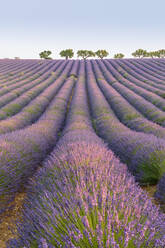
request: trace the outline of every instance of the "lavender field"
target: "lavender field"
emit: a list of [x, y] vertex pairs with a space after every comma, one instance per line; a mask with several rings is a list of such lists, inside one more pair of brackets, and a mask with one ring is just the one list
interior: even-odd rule
[[1, 59], [0, 64], [0, 226], [1, 224], [1, 216], [8, 210], [17, 193], [24, 191], [26, 194], [23, 205], [22, 218], [17, 224], [16, 238], [9, 239], [6, 244], [6, 248], [51, 248], [55, 247], [70, 248], [141, 248], [145, 247], [154, 248], [165, 248], [165, 215], [142, 188], [147, 185], [156, 185], [154, 197], [160, 204], [165, 204], [165, 59], [125, 59], [67, 60], [19, 60]]

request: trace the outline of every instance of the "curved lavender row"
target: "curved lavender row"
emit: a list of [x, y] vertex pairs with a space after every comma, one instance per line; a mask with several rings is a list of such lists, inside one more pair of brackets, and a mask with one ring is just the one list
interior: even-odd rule
[[14, 71], [10, 69], [7, 70], [3, 78], [1, 77], [0, 81], [1, 87], [5, 85], [5, 86], [9, 85], [13, 85], [12, 84], [20, 81], [24, 79], [25, 79], [31, 75], [33, 75], [33, 71], [39, 71], [40, 67], [40, 65], [33, 62], [34, 63], [30, 63], [26, 62], [20, 64], [19, 68], [15, 69]]
[[[139, 62], [139, 60], [135, 60], [134, 63], [134, 64], [137, 68], [138, 69], [145, 73], [145, 75], [147, 75], [148, 76], [150, 80], [154, 80], [152, 79], [155, 78], [153, 79], [158, 81], [156, 82], [161, 84], [161, 81], [164, 80], [165, 80], [165, 74], [163, 75], [162, 76], [160, 71], [160, 74], [158, 70], [157, 69], [157, 74], [154, 70], [154, 67], [152, 70], [152, 67], [147, 66], [145, 62], [144, 64], [143, 61]], [[152, 78], [150, 78], [151, 76]]]
[[164, 59], [154, 59], [150, 60], [152, 64], [155, 64], [153, 65], [159, 69], [161, 69], [164, 73], [165, 69], [165, 66]]
[[165, 204], [165, 172], [164, 174], [160, 180], [157, 186], [156, 193], [155, 191], [154, 197], [158, 199], [160, 201]]
[[151, 80], [145, 79], [147, 78], [143, 77], [143, 75], [138, 73], [134, 70], [135, 66], [133, 67], [134, 62], [132, 61], [134, 60], [127, 59], [123, 61], [121, 59], [117, 59], [119, 60], [116, 60], [116, 63], [125, 70], [127, 77], [132, 78], [132, 82], [136, 81], [140, 83], [145, 84], [147, 86], [153, 87], [155, 89], [160, 90], [164, 90], [164, 84], [163, 86], [162, 84], [163, 89], [162, 87], [161, 89], [161, 84], [159, 88], [159, 84], [154, 82]]
[[[130, 67], [125, 66], [125, 64], [121, 62], [120, 62], [119, 66], [118, 67], [119, 59], [115, 61], [116, 67], [117, 65], [116, 70], [122, 75], [124, 76], [122, 77], [128, 78], [126, 79], [130, 81], [129, 82], [135, 85], [154, 93], [159, 96], [165, 98], [165, 95], [164, 90], [157, 89], [154, 87], [150, 85], [149, 86], [150, 82], [145, 83], [145, 82], [139, 80], [130, 74], [131, 70], [131, 69], [128, 68]], [[120, 81], [122, 83], [124, 83], [124, 81], [121, 81], [121, 75], [119, 78], [118, 76], [118, 81]], [[109, 63], [105, 63], [108, 69], [109, 66]], [[113, 60], [113, 64], [114, 66], [114, 62]], [[112, 65], [112, 60], [111, 63]]]
[[30, 126], [24, 129], [13, 132], [9, 134], [5, 134], [0, 137], [0, 151], [1, 149], [0, 163], [0, 212], [4, 211], [8, 204], [20, 187], [23, 184], [27, 181], [28, 177], [32, 176], [35, 170], [39, 165], [40, 163], [50, 151], [57, 140], [58, 136], [58, 132], [62, 126], [65, 117], [67, 105], [74, 83], [74, 79], [69, 79], [67, 81], [44, 114], [43, 119], [40, 119], [37, 123]]
[[82, 141], [78, 139], [75, 143], [62, 143], [57, 148], [53, 155], [44, 163], [44, 168], [40, 169], [31, 183], [24, 210], [23, 224], [18, 227], [20, 240], [13, 240], [8, 244], [7, 248], [38, 247], [56, 247], [88, 247], [90, 248], [99, 247], [103, 248], [112, 247], [120, 248], [155, 247], [163, 248], [165, 244], [164, 234], [165, 226], [165, 215], [160, 213], [158, 208], [154, 205], [144, 192], [137, 186], [133, 178], [127, 171], [125, 166], [118, 161], [111, 152], [106, 149], [104, 145], [97, 144], [97, 140], [90, 141], [87, 133], [86, 137], [87, 141]]
[[[162, 77], [161, 79], [156, 77], [155, 75], [154, 77], [152, 70], [151, 73], [144, 67], [140, 65], [137, 61], [138, 60], [133, 61], [135, 60], [130, 61], [132, 60], [127, 60], [126, 63], [130, 64], [130, 62], [133, 69], [134, 67], [135, 72], [136, 72], [141, 76], [145, 77], [146, 79], [150, 80], [156, 84], [156, 86], [158, 82], [158, 85], [160, 81], [161, 83]], [[164, 81], [164, 78], [163, 79]], [[163, 85], [162, 86], [163, 88]]]
[[[5, 69], [12, 65], [13, 67], [13, 61], [14, 60], [10, 60], [6, 59], [8, 60], [4, 59], [0, 59], [0, 75], [2, 73], [3, 75], [3, 71], [7, 70]], [[17, 62], [15, 63], [14, 64], [16, 66], [18, 62]]]
[[[112, 83], [112, 87], [116, 89], [127, 101], [131, 104], [141, 113], [148, 119], [162, 126], [165, 126], [165, 113], [149, 102], [142, 97], [133, 92], [123, 85], [117, 82], [113, 82], [115, 83]], [[112, 76], [110, 72], [107, 69], [104, 64], [100, 61], [99, 64], [100, 67], [104, 74], [104, 75], [108, 81], [110, 81], [112, 80]]]
[[60, 61], [62, 62], [62, 60], [60, 60], [56, 61], [56, 60], [54, 61], [42, 62], [42, 64], [37, 62], [33, 65], [32, 69], [28, 69], [30, 70], [24, 74], [24, 71], [22, 71], [14, 77], [16, 78], [14, 79], [10, 79], [9, 83], [7, 78], [7, 81], [1, 82], [1, 87], [10, 86], [17, 83], [19, 86], [19, 82], [21, 84], [22, 81], [27, 82], [27, 83], [31, 81], [32, 80], [36, 79], [49, 69], [56, 63], [60, 63]]
[[161, 79], [163, 80], [160, 82], [160, 84], [164, 84], [162, 81], [165, 81], [165, 69], [164, 71], [159, 67], [157, 66], [149, 60], [150, 61], [146, 60], [143, 60], [139, 62], [139, 60], [136, 60], [136, 63], [140, 63], [140, 65], [144, 67], [146, 69], [147, 69], [148, 72], [152, 74]]
[[118, 64], [114, 61], [111, 61], [111, 65], [109, 68], [111, 72], [115, 77], [114, 80], [114, 81], [116, 80], [115, 78], [117, 78], [119, 82], [130, 89], [137, 94], [141, 96], [162, 110], [165, 111], [165, 99], [161, 99], [163, 98], [159, 96], [158, 95], [153, 93], [149, 91], [144, 88], [141, 87], [143, 87], [143, 83], [140, 88], [138, 85], [137, 87], [136, 83], [132, 83], [131, 81], [127, 80], [128, 79], [124, 76], [125, 74], [125, 72], [123, 71], [118, 72], [117, 65]]
[[150, 133], [160, 138], [165, 138], [165, 128], [162, 127], [146, 119], [131, 105], [104, 79], [100, 79], [104, 77], [103, 76], [102, 73], [97, 64], [96, 61], [92, 61], [93, 66], [93, 70], [96, 76], [96, 80], [99, 86], [106, 98], [109, 103], [115, 114], [122, 123], [127, 126], [131, 129], [142, 132], [146, 133]]
[[125, 126], [117, 119], [109, 105], [97, 85], [91, 66], [91, 62], [87, 61], [87, 79], [88, 90], [90, 101], [90, 105], [92, 112], [97, 133], [105, 140], [109, 143], [110, 148], [118, 155], [123, 162], [127, 164], [129, 169], [135, 176], [137, 180], [141, 183], [156, 183], [160, 178], [165, 170], [165, 141], [154, 136], [155, 135], [149, 134], [139, 133], [131, 130]]
[[[75, 90], [63, 135], [51, 155], [44, 161], [43, 168], [39, 169], [32, 181], [28, 190], [27, 198], [24, 207], [24, 213], [22, 222], [18, 225], [19, 239], [10, 241], [7, 248], [38, 247], [76, 247], [87, 247], [91, 248], [98, 247], [110, 247], [110, 245], [117, 248], [138, 247], [162, 247], [165, 243], [164, 235], [165, 233], [165, 215], [160, 213], [158, 208], [154, 205], [144, 192], [138, 187], [133, 178], [128, 172], [126, 166], [119, 161], [103, 142], [93, 131], [90, 120], [85, 85], [85, 76], [78, 79]], [[83, 62], [81, 62], [80, 74], [84, 73]]]
[[163, 63], [164, 59], [159, 59], [161, 60], [157, 59], [158, 60], [150, 59], [145, 59], [146, 66], [147, 65], [151, 67], [153, 66], [155, 70], [160, 70], [161, 74], [162, 72], [164, 76], [165, 70], [165, 64]]
[[38, 96], [33, 100], [17, 114], [7, 119], [0, 122], [0, 134], [4, 134], [5, 133], [14, 131], [18, 129], [20, 129], [32, 124], [33, 123], [40, 117], [41, 117], [43, 112], [44, 112], [51, 102], [55, 95], [65, 82], [66, 79], [65, 79], [64, 75], [68, 75], [69, 73], [73, 71], [73, 68], [76, 68], [76, 63], [78, 62], [75, 62], [75, 66], [72, 66], [73, 62], [67, 63], [69, 62], [65, 62], [65, 65], [62, 66], [66, 66], [63, 70], [62, 74], [58, 76], [58, 78], [49, 86]]
[[50, 67], [48, 71], [46, 69], [46, 71], [43, 75], [36, 79], [30, 82], [24, 82], [26, 83], [22, 86], [9, 92], [4, 95], [0, 97], [0, 108], [5, 107], [3, 106], [14, 100], [18, 97], [25, 93], [29, 90], [33, 90], [35, 86], [36, 86], [42, 83], [42, 82], [50, 77], [49, 72], [51, 72], [53, 70], [57, 70], [58, 66], [59, 68], [60, 63], [57, 62], [54, 66]]
[[[22, 61], [21, 59], [20, 63], [18, 63], [16, 68], [14, 69], [16, 70], [14, 70], [10, 68], [7, 69], [9, 70], [4, 73], [7, 74], [3, 76], [5, 76], [4, 78], [0, 78], [0, 83], [3, 79], [3, 83], [5, 78], [8, 79], [5, 81], [9, 80], [12, 81], [16, 79], [17, 79], [18, 75], [22, 76], [22, 75], [24, 76], [29, 73], [31, 73], [31, 69], [32, 70], [39, 68], [40, 68], [40, 64], [38, 62], [32, 61]], [[48, 61], [47, 64], [49, 63]]]
[[34, 62], [33, 64], [29, 63], [22, 63], [18, 66], [18, 64], [16, 68], [14, 69], [16, 70], [12, 70], [8, 68], [8, 70], [6, 71], [4, 76], [0, 78], [0, 82], [1, 84], [6, 82], [11, 81], [9, 82], [13, 81], [19, 77], [17, 76], [21, 76], [22, 72], [27, 73], [33, 69], [33, 67], [39, 67], [38, 63], [37, 66]]
[[[3, 120], [8, 118], [16, 114], [24, 107], [28, 104], [40, 94], [49, 86], [51, 85], [62, 71], [64, 68], [66, 63], [65, 62], [61, 64], [59, 65], [61, 66], [57, 66], [57, 70], [56, 70], [55, 74], [53, 74], [45, 80], [39, 84], [38, 84], [32, 88], [33, 89], [28, 90], [16, 99], [10, 102], [0, 109], [0, 120]], [[56, 66], [56, 64], [54, 68], [55, 70]], [[63, 75], [64, 77], [64, 74]]]
[[[27, 75], [22, 77], [19, 79], [12, 81], [9, 83], [7, 83], [1, 84], [0, 92], [0, 96], [5, 95], [6, 93], [10, 93], [13, 90], [21, 87], [22, 86], [23, 86], [28, 83], [34, 80], [38, 80], [39, 77], [43, 76], [43, 72], [45, 75], [47, 71], [52, 69], [50, 68], [56, 63], [49, 63], [48, 65], [44, 65], [41, 69], [40, 73], [34, 73], [36, 72], [32, 70], [32, 71], [27, 74]], [[39, 70], [40, 69], [36, 70], [39, 71]]]
[[[131, 62], [128, 60], [124, 60], [124, 65], [129, 67], [131, 70], [129, 72], [130, 74], [139, 80], [145, 83], [150, 85], [155, 88], [161, 90], [165, 90], [165, 86], [163, 85], [158, 84], [156, 80], [156, 82], [154, 82], [154, 79], [149, 79], [145, 77], [144, 78], [144, 73], [143, 73], [140, 71], [138, 71], [136, 66], [134, 66], [133, 61]], [[123, 64], [123, 61], [122, 63], [120, 59], [120, 64]]]
[[6, 68], [5, 70], [1, 71], [1, 76], [3, 72], [3, 77], [0, 78], [0, 81], [3, 80], [9, 76], [9, 73], [12, 73], [11, 77], [12, 75], [13, 77], [13, 74], [21, 72], [19, 71], [23, 69], [27, 70], [26, 69], [28, 70], [29, 66], [31, 67], [35, 65], [35, 62], [31, 61], [31, 63], [27, 63], [27, 61], [22, 60], [20, 61], [16, 63], [15, 64], [13, 60], [13, 64], [11, 67], [11, 65]]

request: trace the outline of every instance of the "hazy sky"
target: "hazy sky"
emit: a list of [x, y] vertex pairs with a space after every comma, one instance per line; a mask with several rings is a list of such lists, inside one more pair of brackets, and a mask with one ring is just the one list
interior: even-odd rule
[[105, 49], [109, 51], [111, 57], [118, 52], [124, 53], [127, 57], [131, 57], [132, 52], [139, 48], [150, 50], [165, 49], [165, 17], [164, 13], [165, 7], [165, 0], [75, 0], [0, 0], [1, 5], [0, 22], [0, 59], [5, 57], [12, 58], [18, 56], [21, 58], [39, 58], [39, 53], [44, 50], [52, 50], [52, 58], [59, 58], [59, 53], [62, 49], [73, 48], [75, 52], [79, 49], [90, 49], [94, 51], [98, 49]]

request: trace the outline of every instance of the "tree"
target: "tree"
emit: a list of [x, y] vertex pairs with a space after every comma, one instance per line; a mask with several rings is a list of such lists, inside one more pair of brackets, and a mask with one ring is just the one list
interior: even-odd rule
[[160, 49], [162, 50], [148, 52], [146, 56], [147, 57], [152, 57], [152, 58], [156, 57], [161, 58], [165, 58], [165, 49]]
[[60, 53], [60, 54], [61, 57], [65, 57], [67, 61], [68, 58], [72, 58], [74, 55], [73, 49], [65, 49], [67, 50], [62, 50]]
[[152, 52], [147, 52], [144, 57], [149, 57], [153, 58], [157, 56], [156, 52], [154, 51], [150, 51]]
[[117, 58], [122, 59], [124, 56], [124, 54], [120, 53], [116, 54], [115, 53], [114, 58], [117, 59]]
[[158, 57], [161, 58], [165, 58], [165, 49], [161, 49], [161, 50], [156, 51]]
[[136, 50], [133, 54], [132, 52], [132, 56], [141, 58], [145, 57], [145, 56], [147, 53], [147, 51], [142, 49], [140, 49]]
[[105, 57], [106, 57], [110, 54], [105, 50], [99, 50], [95, 52], [95, 55], [102, 59]]
[[89, 57], [95, 57], [95, 53], [93, 51], [87, 50], [78, 50], [77, 52], [77, 56], [80, 57], [82, 57], [84, 60]]
[[44, 51], [39, 54], [40, 58], [47, 59], [53, 59], [50, 57], [49, 56], [52, 52], [48, 50], [46, 51], [47, 50]]

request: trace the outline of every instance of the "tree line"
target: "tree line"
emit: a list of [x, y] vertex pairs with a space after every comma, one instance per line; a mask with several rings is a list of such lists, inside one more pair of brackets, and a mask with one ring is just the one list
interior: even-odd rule
[[[165, 49], [160, 49], [162, 50], [148, 52], [147, 50], [139, 49], [132, 53], [132, 57], [139, 58], [149, 57], [154, 58], [165, 58]], [[84, 60], [90, 57], [97, 57], [101, 59], [102, 59], [108, 56], [110, 54], [105, 50], [98, 50], [95, 52], [94, 52], [90, 50], [78, 50], [77, 53], [77, 57], [82, 57]], [[73, 49], [65, 49], [67, 50], [62, 50], [59, 54], [60, 56], [65, 58], [66, 60], [70, 58], [73, 58], [74, 54], [74, 53]], [[47, 59], [53, 59], [49, 56], [53, 53], [51, 51], [47, 50], [47, 51], [45, 50], [39, 54], [40, 58]], [[114, 55], [114, 57], [115, 59], [120, 58], [120, 59], [124, 58], [125, 55], [121, 53], [118, 53]]]

